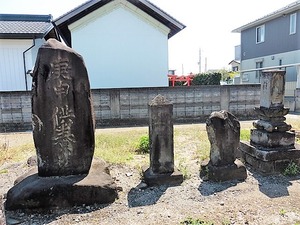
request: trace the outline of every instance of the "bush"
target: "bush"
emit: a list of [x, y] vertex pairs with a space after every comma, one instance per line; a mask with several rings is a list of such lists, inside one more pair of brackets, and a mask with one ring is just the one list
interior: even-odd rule
[[197, 74], [194, 78], [192, 82], [192, 85], [220, 85], [220, 81], [221, 81], [222, 74], [218, 72], [214, 72], [216, 73], [205, 73]]
[[136, 152], [137, 151], [139, 153], [140, 153], [144, 154], [149, 153], [150, 149], [149, 136], [142, 136], [139, 141], [137, 148]]

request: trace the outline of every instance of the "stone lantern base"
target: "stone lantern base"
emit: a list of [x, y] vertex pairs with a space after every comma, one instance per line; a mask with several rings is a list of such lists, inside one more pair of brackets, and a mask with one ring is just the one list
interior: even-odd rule
[[288, 148], [284, 147], [281, 148], [277, 146], [276, 148], [264, 148], [260, 146], [255, 146], [246, 141], [241, 141], [239, 149], [242, 157], [246, 163], [253, 167], [257, 171], [261, 173], [266, 175], [280, 173], [284, 172], [290, 162], [293, 162], [300, 166], [300, 144], [294, 144], [293, 147]]

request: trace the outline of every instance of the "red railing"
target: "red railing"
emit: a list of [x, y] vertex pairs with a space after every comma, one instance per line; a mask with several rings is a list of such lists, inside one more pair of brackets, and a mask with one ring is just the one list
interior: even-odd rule
[[168, 75], [169, 82], [171, 82], [173, 87], [175, 86], [175, 82], [186, 82], [182, 85], [185, 85], [190, 86], [192, 81], [194, 77], [194, 75], [192, 74], [188, 75], [184, 76], [186, 75], [177, 76], [179, 75]]

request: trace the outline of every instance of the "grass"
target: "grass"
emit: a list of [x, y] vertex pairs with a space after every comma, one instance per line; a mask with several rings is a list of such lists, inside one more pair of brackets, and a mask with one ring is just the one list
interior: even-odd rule
[[133, 160], [137, 150], [139, 143], [141, 137], [146, 135], [148, 131], [147, 129], [140, 129], [120, 130], [112, 132], [108, 132], [104, 129], [105, 130], [100, 130], [96, 134], [95, 148], [95, 152], [94, 156], [101, 158], [109, 163], [116, 164], [129, 164]]
[[[147, 152], [142, 158], [137, 150], [138, 150], [142, 137], [148, 136], [148, 127], [140, 127], [142, 128], [110, 129], [98, 129], [95, 134], [95, 152], [94, 156], [101, 158], [111, 164], [124, 164], [138, 166], [149, 163], [149, 157]], [[187, 164], [193, 160], [202, 161], [209, 158], [210, 150], [210, 144], [208, 140], [207, 133], [203, 124], [195, 124], [194, 126], [186, 125], [174, 126], [174, 140], [175, 162], [177, 165], [184, 173], [187, 179], [189, 176], [189, 169]], [[33, 142], [26, 143], [15, 146], [11, 146], [8, 140], [0, 139], [0, 165], [7, 161], [17, 162], [27, 160], [28, 157], [35, 154], [35, 150]], [[250, 129], [241, 129], [241, 140], [250, 140]], [[140, 158], [143, 162], [134, 159]], [[300, 128], [300, 122], [297, 123]], [[187, 150], [189, 154], [186, 154]]]
[[12, 147], [7, 144], [0, 144], [0, 165], [4, 164], [3, 163], [8, 161], [17, 162], [26, 160], [31, 156], [35, 154], [35, 150], [34, 145], [33, 143], [27, 143], [16, 147]]
[[240, 130], [240, 140], [243, 141], [249, 141], [250, 139], [250, 130], [248, 129], [242, 129], [244, 130]]
[[283, 172], [283, 175], [288, 176], [295, 176], [299, 174], [300, 170], [299, 166], [294, 162], [291, 161], [288, 165]]
[[214, 223], [212, 222], [207, 221], [200, 219], [193, 219], [195, 218], [188, 217], [188, 218], [181, 222], [180, 224], [187, 225], [214, 225]]
[[281, 216], [285, 216], [287, 212], [286, 210], [282, 209], [279, 211], [279, 215]]

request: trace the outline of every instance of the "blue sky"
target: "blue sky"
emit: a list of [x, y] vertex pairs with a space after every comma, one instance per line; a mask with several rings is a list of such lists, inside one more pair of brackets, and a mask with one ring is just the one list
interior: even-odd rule
[[[169, 69], [175, 69], [178, 75], [199, 72], [199, 68], [198, 64], [199, 58], [199, 50], [201, 47], [202, 57], [202, 73], [205, 67], [204, 62], [207, 57], [207, 69], [218, 69], [227, 68], [229, 63], [234, 57], [234, 46], [240, 44], [240, 34], [231, 33], [232, 30], [275, 11], [295, 1], [295, 0], [213, 0], [206, 1], [195, 0], [150, 0], [150, 1], [169, 14], [187, 26], [184, 30], [177, 34], [169, 40]], [[85, 0], [53, 0], [49, 1], [33, 0], [0, 0], [0, 13], [48, 14], [52, 14], [54, 18], [56, 18], [77, 6], [87, 1]]]

